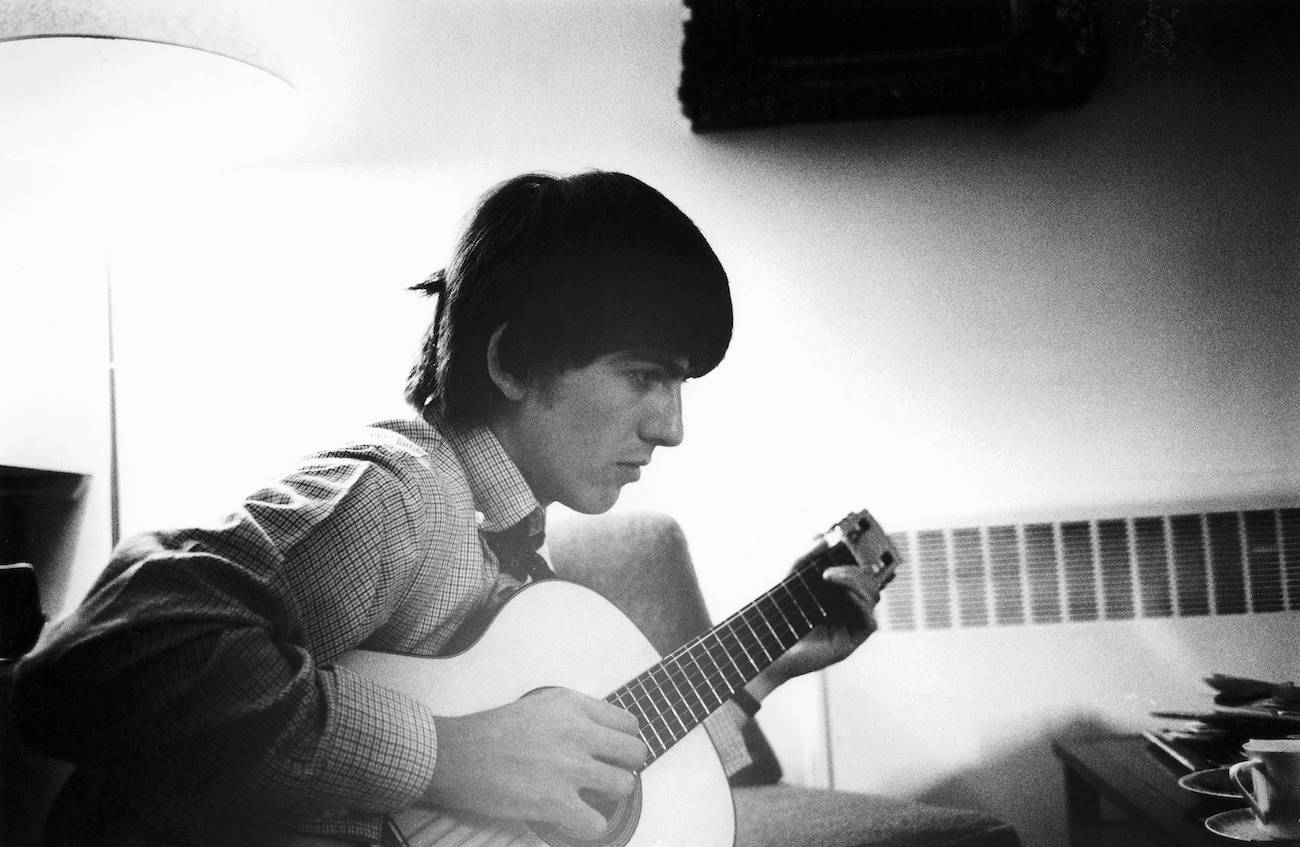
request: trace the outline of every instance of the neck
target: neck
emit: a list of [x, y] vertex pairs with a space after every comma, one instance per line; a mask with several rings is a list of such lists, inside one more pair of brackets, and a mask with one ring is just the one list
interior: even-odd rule
[[832, 564], [826, 546], [820, 545], [801, 560], [784, 580], [717, 626], [665, 657], [662, 661], [605, 699], [635, 714], [641, 722], [641, 736], [649, 748], [652, 762], [771, 664], [813, 628], [826, 619], [834, 599], [820, 572]]
[[539, 475], [529, 460], [532, 454], [528, 447], [528, 441], [520, 426], [508, 415], [503, 413], [494, 417], [483, 425], [492, 434], [509, 460], [519, 472], [540, 506], [544, 509], [557, 501], [538, 482]]

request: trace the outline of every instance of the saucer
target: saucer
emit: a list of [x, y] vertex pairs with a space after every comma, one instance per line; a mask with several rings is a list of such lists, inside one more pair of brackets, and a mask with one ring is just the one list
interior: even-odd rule
[[1240, 795], [1235, 786], [1229, 778], [1227, 767], [1219, 767], [1190, 773], [1179, 778], [1178, 783], [1182, 788], [1199, 794], [1223, 798], [1240, 799]]
[[1257, 842], [1265, 842], [1282, 845], [1300, 845], [1300, 839], [1276, 837], [1262, 831], [1256, 819], [1250, 809], [1234, 809], [1210, 816], [1205, 821], [1206, 828], [1217, 834], [1240, 841]]

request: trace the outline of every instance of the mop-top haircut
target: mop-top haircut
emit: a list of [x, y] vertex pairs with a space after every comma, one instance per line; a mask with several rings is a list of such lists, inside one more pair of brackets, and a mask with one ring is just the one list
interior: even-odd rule
[[610, 353], [631, 349], [687, 359], [690, 376], [704, 375], [719, 364], [730, 342], [733, 320], [728, 278], [717, 257], [694, 223], [662, 194], [634, 177], [614, 172], [592, 171], [564, 177], [536, 173], [521, 175], [496, 186], [483, 197], [460, 236], [450, 264], [417, 287], [440, 300], [407, 384], [406, 398], [418, 411], [432, 406], [450, 423], [485, 424], [504, 399], [488, 374], [486, 355], [495, 328], [507, 324], [498, 348], [504, 370], [521, 379], [545, 379]]

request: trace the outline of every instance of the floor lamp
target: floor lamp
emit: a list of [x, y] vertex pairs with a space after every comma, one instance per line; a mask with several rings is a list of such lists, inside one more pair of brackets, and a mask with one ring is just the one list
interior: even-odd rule
[[[285, 62], [275, 47], [269, 19], [259, 13], [259, 4], [232, 0], [0, 0], [0, 153], [0, 158], [74, 170], [89, 175], [129, 173], [165, 165], [245, 161], [286, 149], [300, 118], [298, 97]], [[108, 338], [109, 456], [108, 482], [112, 544], [119, 539], [119, 500], [111, 261], [104, 257]]]

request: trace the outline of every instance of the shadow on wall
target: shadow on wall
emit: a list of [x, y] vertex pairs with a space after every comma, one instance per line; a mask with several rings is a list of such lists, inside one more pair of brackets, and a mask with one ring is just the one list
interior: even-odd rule
[[1053, 740], [1113, 735], [1129, 731], [1096, 715], [1080, 715], [1057, 721], [1045, 722], [1034, 728], [1026, 727], [1025, 742], [992, 751], [973, 766], [953, 773], [929, 786], [916, 797], [919, 801], [936, 805], [981, 809], [995, 814], [1016, 827], [1025, 847], [1056, 847], [1069, 843], [1067, 828], [1062, 770], [1051, 749]]

